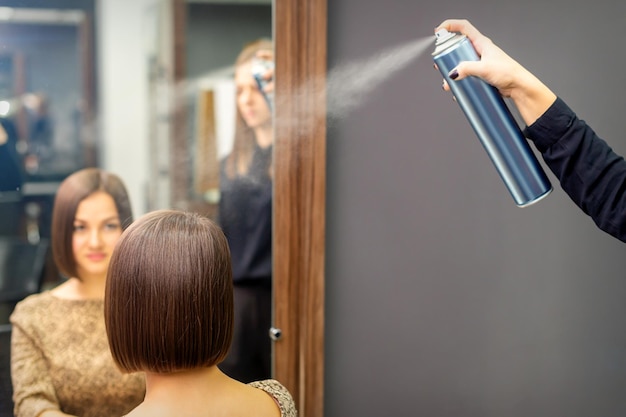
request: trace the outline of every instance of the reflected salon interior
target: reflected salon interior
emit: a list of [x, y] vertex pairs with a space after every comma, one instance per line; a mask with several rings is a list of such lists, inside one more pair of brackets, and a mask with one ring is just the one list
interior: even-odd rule
[[[88, 1], [48, 1], [43, 9], [38, 1], [3, 2], [0, 12], [0, 121], [6, 134], [7, 164], [3, 158], [3, 178], [19, 170], [19, 185], [7, 182], [0, 191], [0, 235], [2, 239], [0, 289], [3, 303], [8, 305], [63, 280], [51, 259], [49, 247], [52, 205], [59, 184], [71, 173], [87, 167], [99, 167], [113, 172], [123, 178], [129, 193], [135, 217], [152, 210], [170, 207], [199, 210], [216, 217], [219, 197], [219, 161], [232, 149], [235, 114], [234, 61], [242, 47], [257, 38], [272, 38], [272, 6], [270, 1], [189, 1], [179, 8], [179, 2], [145, 1], [128, 12], [137, 22], [136, 32], [124, 34], [119, 19], [125, 7]], [[175, 132], [172, 125], [183, 111], [185, 119]], [[2, 324], [7, 324], [7, 310], [2, 313]], [[183, 46], [173, 47], [174, 42], [184, 42]]]

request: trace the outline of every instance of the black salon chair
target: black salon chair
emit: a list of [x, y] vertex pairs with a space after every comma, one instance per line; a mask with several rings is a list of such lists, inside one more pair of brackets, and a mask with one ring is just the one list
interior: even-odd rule
[[46, 260], [49, 248], [49, 239], [40, 239], [37, 244], [32, 244], [22, 238], [8, 237], [0, 237], [0, 324], [9, 324], [8, 318], [17, 303], [29, 295], [40, 292], [43, 282]]
[[10, 351], [11, 325], [0, 325], [0, 417], [13, 417], [13, 407], [12, 392], [13, 394], [10, 370]]
[[18, 236], [23, 233], [22, 216], [23, 218], [22, 198], [21, 194], [17, 192], [12, 192], [0, 191], [0, 236]]

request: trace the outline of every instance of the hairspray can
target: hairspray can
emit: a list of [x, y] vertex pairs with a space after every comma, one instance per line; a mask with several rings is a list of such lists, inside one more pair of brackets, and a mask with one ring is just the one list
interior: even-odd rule
[[273, 104], [273, 94], [264, 91], [265, 87], [270, 81], [264, 78], [264, 74], [269, 70], [274, 68], [274, 63], [271, 61], [266, 59], [254, 58], [252, 62], [252, 74], [254, 78], [261, 93], [262, 93], [266, 100], [271, 111], [272, 110]]
[[545, 173], [539, 164], [522, 132], [497, 89], [478, 77], [469, 77], [456, 81], [450, 79], [448, 73], [462, 61], [476, 61], [480, 60], [468, 37], [458, 33], [452, 33], [443, 29], [436, 32], [436, 41], [433, 59], [450, 88], [455, 98], [481, 142], [517, 205], [523, 207], [535, 203], [550, 193], [552, 187]]

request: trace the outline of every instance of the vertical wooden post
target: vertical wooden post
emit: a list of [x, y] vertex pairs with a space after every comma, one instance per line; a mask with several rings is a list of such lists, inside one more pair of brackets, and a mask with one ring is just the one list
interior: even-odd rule
[[326, 105], [325, 84], [327, 67], [326, 56], [326, 25], [327, 11], [326, 0], [274, 0], [274, 35], [276, 61], [275, 111], [274, 248], [274, 325], [283, 331], [283, 338], [275, 343], [274, 355], [275, 377], [287, 387], [294, 397], [301, 417], [323, 417], [324, 333], [324, 290], [326, 151]]

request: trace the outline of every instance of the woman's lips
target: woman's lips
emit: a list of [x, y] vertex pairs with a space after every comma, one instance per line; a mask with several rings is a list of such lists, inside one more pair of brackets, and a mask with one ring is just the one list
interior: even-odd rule
[[100, 261], [106, 258], [106, 255], [103, 253], [91, 253], [86, 256], [89, 260], [94, 261]]

